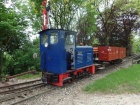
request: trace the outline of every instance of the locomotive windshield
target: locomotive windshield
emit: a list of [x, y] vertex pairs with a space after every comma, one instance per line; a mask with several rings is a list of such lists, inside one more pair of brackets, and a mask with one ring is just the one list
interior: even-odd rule
[[50, 44], [56, 44], [58, 41], [58, 33], [51, 33], [50, 38]]
[[73, 45], [74, 43], [74, 35], [66, 35], [66, 44], [69, 45]]
[[44, 46], [47, 42], [48, 44], [48, 35], [43, 35], [42, 38], [42, 43]]

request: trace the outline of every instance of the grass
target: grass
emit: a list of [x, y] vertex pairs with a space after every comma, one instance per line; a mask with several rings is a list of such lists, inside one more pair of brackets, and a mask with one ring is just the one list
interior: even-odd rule
[[90, 93], [136, 93], [140, 92], [140, 64], [136, 64], [128, 68], [123, 68], [118, 71], [112, 73], [108, 75], [101, 79], [97, 80], [94, 82], [90, 84], [85, 87], [84, 86], [84, 91], [86, 91]]
[[39, 73], [35, 74], [28, 74], [17, 77], [20, 79], [32, 79], [41, 78], [41, 74], [42, 75], [40, 71]]

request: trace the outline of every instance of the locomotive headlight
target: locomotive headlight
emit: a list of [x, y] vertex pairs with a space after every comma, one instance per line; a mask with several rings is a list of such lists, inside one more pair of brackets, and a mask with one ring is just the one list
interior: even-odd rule
[[48, 43], [46, 41], [45, 46], [46, 47], [48, 47]]

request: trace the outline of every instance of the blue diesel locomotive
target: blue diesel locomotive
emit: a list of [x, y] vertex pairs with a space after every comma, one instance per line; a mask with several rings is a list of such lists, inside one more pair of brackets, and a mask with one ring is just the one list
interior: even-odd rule
[[39, 33], [40, 35], [40, 47], [41, 61], [42, 79], [43, 82], [53, 84], [57, 86], [63, 86], [63, 84], [65, 81], [69, 81], [78, 77], [81, 76], [89, 74], [94, 74], [95, 72], [95, 67], [93, 64], [93, 47], [91, 46], [76, 46], [76, 32], [59, 29], [48, 29], [44, 30]]

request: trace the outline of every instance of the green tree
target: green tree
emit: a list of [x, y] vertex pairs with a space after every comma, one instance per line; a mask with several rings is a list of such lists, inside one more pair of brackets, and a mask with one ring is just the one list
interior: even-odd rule
[[[76, 30], [76, 26], [78, 19], [78, 17], [77, 16], [80, 11], [78, 10], [82, 8], [83, 8], [83, 4], [84, 4], [86, 0], [50, 0], [50, 2], [49, 2], [51, 10], [50, 11], [50, 17], [49, 19], [50, 23], [50, 27], [52, 28], [56, 28], [56, 29], [58, 28], [70, 30]], [[43, 0], [42, 1], [36, 0], [30, 0], [32, 4], [36, 5], [33, 7], [36, 14], [37, 17], [41, 17], [42, 9], [39, 8], [44, 8], [46, 7], [42, 7], [41, 4], [41, 3]], [[41, 21], [40, 23], [42, 23]]]
[[[126, 47], [127, 49], [127, 55], [131, 55], [132, 51], [132, 41], [133, 37], [132, 33], [133, 31], [138, 29], [139, 27], [139, 25], [137, 23], [139, 12], [138, 6], [139, 8], [138, 1], [136, 0], [132, 1], [124, 0], [113, 0], [113, 2], [112, 2], [109, 0], [105, 0], [102, 2], [105, 2], [104, 10], [102, 12], [98, 6], [97, 10], [99, 14], [97, 24], [98, 30], [97, 34], [96, 34], [99, 40], [100, 44], [105, 45], [122, 46]], [[134, 3], [135, 7], [133, 5]], [[138, 27], [136, 27], [137, 25]], [[109, 1], [111, 2], [108, 2]], [[112, 4], [109, 4], [110, 3]]]
[[[22, 14], [17, 14], [19, 13], [15, 12], [13, 8], [6, 8], [4, 4], [0, 3], [0, 34], [1, 32], [0, 45], [1, 61], [0, 65], [1, 69], [0, 67], [1, 72], [0, 74], [4, 73], [7, 70], [5, 70], [7, 66], [12, 67], [13, 67], [12, 62], [14, 62], [15, 59], [13, 59], [13, 54], [17, 51], [15, 50], [21, 49], [24, 44], [28, 42], [28, 37], [26, 33], [24, 32], [27, 26], [28, 26], [27, 22], [24, 18]], [[6, 53], [6, 57], [5, 59], [5, 55]], [[11, 69], [10, 67], [9, 71]]]
[[[32, 42], [28, 41], [27, 43], [22, 46], [22, 48], [18, 49], [16, 49], [12, 55], [5, 52], [4, 55], [4, 60], [6, 60], [5, 64], [4, 62], [4, 66], [5, 74], [7, 74], [12, 75], [17, 74], [28, 71], [29, 70], [41, 70], [39, 69], [40, 65], [39, 67], [40, 63], [39, 48], [39, 39], [36, 39]], [[37, 58], [34, 59], [33, 56], [34, 52], [35, 53], [37, 54]]]
[[140, 51], [140, 38], [136, 39], [137, 38], [133, 38], [133, 52], [135, 53], [139, 53]]
[[1, 34], [0, 43], [0, 48], [2, 48], [4, 52], [7, 51], [9, 53], [11, 53], [15, 50], [13, 49], [17, 49], [25, 43], [23, 42], [27, 40], [25, 33], [23, 32], [25, 28], [27, 25], [27, 20], [26, 22], [23, 18], [22, 20], [22, 15], [15, 14], [17, 13], [10, 8], [6, 8], [3, 4], [0, 4], [0, 16], [1, 14], [0, 21], [0, 33], [3, 33]]
[[97, 29], [96, 24], [96, 18], [98, 15], [97, 11], [96, 10], [95, 5], [93, 5], [95, 1], [94, 0], [92, 1], [86, 1], [83, 6], [82, 9], [83, 9], [82, 13], [83, 13], [78, 21], [77, 25], [78, 35], [78, 43], [82, 43], [81, 42], [85, 45], [92, 45], [94, 44], [94, 40], [96, 40], [95, 36], [96, 34]]

